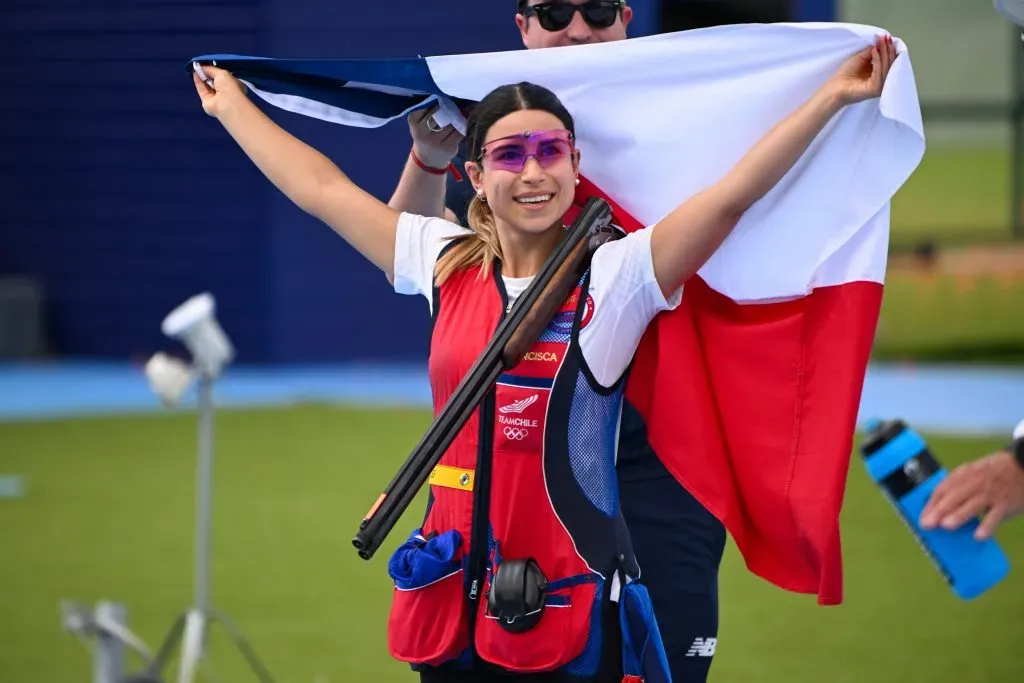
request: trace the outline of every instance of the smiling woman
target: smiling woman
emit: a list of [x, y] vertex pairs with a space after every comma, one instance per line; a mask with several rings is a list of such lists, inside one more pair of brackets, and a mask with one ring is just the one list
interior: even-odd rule
[[472, 263], [480, 262], [485, 273], [497, 259], [502, 259], [503, 273], [511, 277], [528, 277], [536, 273], [561, 238], [561, 231], [550, 228], [562, 224], [562, 218], [573, 203], [578, 182], [580, 153], [574, 146], [574, 123], [571, 115], [551, 92], [532, 83], [499, 87], [475, 108], [467, 130], [470, 156], [465, 169], [476, 193], [468, 209], [469, 223], [477, 237], [457, 245], [438, 263], [438, 283], [443, 283], [453, 271]]
[[[656, 225], [634, 231], [596, 248], [589, 267], [518, 364], [503, 373], [444, 454], [431, 480], [430, 501], [422, 524], [390, 558], [389, 573], [395, 583], [387, 637], [391, 655], [413, 667], [425, 682], [518, 680], [575, 683], [618, 683], [626, 676], [667, 679], [667, 662], [618, 498], [616, 456], [627, 369], [648, 324], [659, 313], [680, 305], [682, 284], [708, 260], [745, 212], [785, 175], [819, 132], [844, 106], [878, 96], [896, 54], [891, 38], [881, 37], [874, 46], [850, 57], [820, 90], [764, 136], [721, 181], [683, 202]], [[423, 295], [433, 313], [428, 372], [436, 411], [446, 404], [491, 340], [497, 326], [564, 236], [564, 218], [574, 203], [580, 156], [574, 142], [574, 120], [553, 92], [528, 82], [496, 88], [475, 105], [468, 121], [470, 156], [465, 168], [476, 193], [466, 229], [442, 219], [396, 212], [352, 183], [334, 164], [278, 127], [247, 99], [236, 79], [223, 69], [205, 68], [210, 82], [193, 75], [205, 112], [217, 117], [262, 172], [296, 204], [325, 222], [390, 276], [398, 293]]]

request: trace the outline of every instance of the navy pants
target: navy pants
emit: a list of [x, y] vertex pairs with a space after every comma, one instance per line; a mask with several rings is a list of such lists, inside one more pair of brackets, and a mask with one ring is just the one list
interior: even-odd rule
[[640, 416], [627, 402], [624, 406], [620, 436], [618, 470], [620, 502], [641, 571], [641, 580], [649, 590], [666, 650], [674, 683], [704, 683], [707, 679], [718, 637], [718, 573], [726, 538], [724, 526], [684, 489], [659, 460], [647, 442], [646, 431]]

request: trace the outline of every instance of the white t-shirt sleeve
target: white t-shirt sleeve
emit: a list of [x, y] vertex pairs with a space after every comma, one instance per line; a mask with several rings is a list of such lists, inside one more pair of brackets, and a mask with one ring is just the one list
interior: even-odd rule
[[593, 300], [594, 311], [591, 320], [580, 332], [579, 341], [584, 358], [596, 380], [603, 386], [609, 386], [619, 379], [628, 366], [649, 323], [659, 312], [676, 308], [682, 300], [682, 286], [666, 300], [655, 277], [651, 249], [652, 227], [630, 233], [619, 239], [601, 246], [595, 253], [592, 260], [589, 293]]
[[433, 274], [437, 260], [441, 252], [448, 243], [451, 236], [469, 233], [468, 229], [440, 218], [430, 217], [407, 213], [402, 213], [398, 219], [395, 249], [394, 276], [394, 289], [397, 293], [410, 295], [421, 294], [427, 298], [428, 302], [432, 307]]

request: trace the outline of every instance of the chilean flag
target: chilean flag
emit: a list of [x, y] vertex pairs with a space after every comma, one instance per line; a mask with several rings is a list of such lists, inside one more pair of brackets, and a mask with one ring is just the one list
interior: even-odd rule
[[[677, 479], [727, 526], [751, 572], [785, 589], [815, 595], [822, 605], [842, 602], [842, 570], [839, 520], [862, 387], [881, 305], [888, 244], [890, 200], [920, 162], [925, 146], [915, 80], [905, 44], [897, 40], [898, 53], [881, 97], [846, 108], [829, 125], [786, 177], [745, 215], [728, 240], [685, 287], [680, 307], [654, 319], [636, 354], [626, 396], [645, 418], [650, 444]], [[463, 110], [499, 85], [529, 80], [553, 90], [573, 114], [582, 158], [579, 203], [595, 193], [611, 202], [617, 223], [628, 231], [652, 225], [693, 194], [721, 178], [756, 141], [819, 88], [850, 55], [870, 45], [882, 29], [854, 24], [823, 23], [724, 26], [601, 44], [539, 50], [384, 60], [295, 60], [223, 55], [201, 55], [192, 64], [214, 63], [234, 73], [269, 105], [344, 125], [374, 128], [403, 117], [411, 111], [440, 101], [444, 118], [464, 131]]]

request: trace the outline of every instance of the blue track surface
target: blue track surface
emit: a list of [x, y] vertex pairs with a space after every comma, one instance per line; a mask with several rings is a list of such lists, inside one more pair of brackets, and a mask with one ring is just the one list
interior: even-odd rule
[[[869, 370], [861, 402], [860, 423], [873, 416], [902, 417], [919, 429], [952, 433], [984, 433], [1007, 434], [1024, 415], [1024, 368], [979, 368], [909, 365], [875, 365]], [[217, 405], [235, 407], [288, 405], [307, 401], [370, 406], [430, 407], [430, 391], [423, 365], [324, 365], [289, 368], [231, 368], [216, 387]], [[162, 407], [150, 391], [141, 370], [125, 364], [83, 363], [59, 363], [51, 364], [0, 364], [0, 422], [161, 411]], [[192, 404], [185, 400], [181, 410]]]

